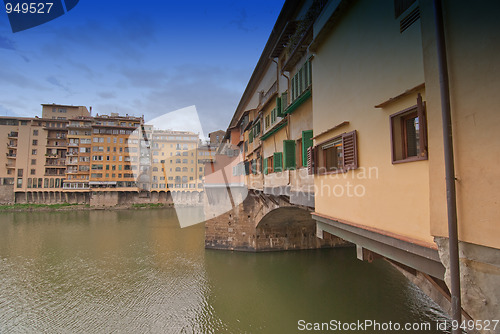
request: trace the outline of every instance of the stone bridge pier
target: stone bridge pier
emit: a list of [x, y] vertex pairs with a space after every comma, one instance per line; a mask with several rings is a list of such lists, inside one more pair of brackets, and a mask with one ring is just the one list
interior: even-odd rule
[[[205, 224], [205, 247], [209, 249], [219, 249], [256, 252], [323, 248], [347, 246], [352, 244], [330, 234], [326, 234], [323, 239], [317, 238], [315, 221], [311, 217], [311, 208], [297, 206], [289, 203], [289, 196], [266, 194], [262, 191], [241, 189], [239, 191], [231, 190], [233, 196], [229, 196], [225, 187], [206, 189], [205, 214], [208, 219]], [[223, 207], [225, 212], [221, 213]]]

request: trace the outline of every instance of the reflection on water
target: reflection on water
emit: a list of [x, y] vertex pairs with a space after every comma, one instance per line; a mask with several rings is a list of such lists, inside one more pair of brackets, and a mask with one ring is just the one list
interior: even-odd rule
[[[311, 322], [327, 322], [333, 319], [344, 322], [368, 319], [397, 322], [433, 322], [444, 317], [434, 304], [399, 273], [385, 262], [365, 263], [356, 260], [354, 250], [347, 249], [255, 254], [204, 250], [204, 228], [202, 224], [180, 229], [174, 209], [153, 210], [11, 213], [0, 214], [0, 333], [145, 333], [297, 333], [297, 322], [302, 319]], [[201, 214], [201, 210], [185, 208], [193, 215]]]

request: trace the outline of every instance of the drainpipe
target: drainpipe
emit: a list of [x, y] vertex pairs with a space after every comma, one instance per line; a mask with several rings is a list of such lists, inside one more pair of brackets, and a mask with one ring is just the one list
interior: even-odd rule
[[[436, 30], [437, 54], [439, 70], [439, 75], [443, 129], [444, 151], [446, 179], [447, 204], [448, 222], [449, 244], [450, 271], [451, 285], [452, 319], [461, 323], [461, 302], [460, 277], [458, 236], [456, 198], [454, 160], [451, 115], [449, 84], [443, 15], [441, 0], [433, 0], [434, 15]], [[452, 330], [452, 333], [461, 333], [461, 329]]]

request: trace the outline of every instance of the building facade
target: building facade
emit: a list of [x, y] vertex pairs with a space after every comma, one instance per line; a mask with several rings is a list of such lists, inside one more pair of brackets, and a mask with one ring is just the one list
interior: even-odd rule
[[450, 265], [448, 208], [443, 131], [449, 126], [443, 122], [442, 68], [435, 19], [443, 16], [449, 78], [453, 140], [458, 228], [460, 276], [453, 279], [462, 281], [462, 310], [464, 316], [476, 319], [498, 318], [500, 296], [496, 288], [500, 283], [500, 235], [498, 203], [498, 144], [500, 114], [494, 111], [499, 98], [495, 92], [500, 86], [497, 54], [500, 26], [493, 14], [498, 8], [498, 3], [481, 4], [443, 1], [443, 15], [432, 2], [418, 1], [372, 2], [374, 1], [286, 1], [224, 137], [226, 151], [240, 151], [243, 160], [232, 172], [244, 176], [246, 186], [258, 194], [284, 196], [291, 204], [311, 208], [318, 238], [334, 235], [357, 245], [359, 259], [386, 258], [422, 287], [441, 291], [445, 299], [456, 298], [450, 294], [453, 271]]
[[50, 104], [43, 104], [42, 117], [28, 118], [0, 117], [0, 137], [6, 143], [1, 153], [0, 186], [0, 199], [5, 203], [56, 203], [67, 202], [109, 206], [137, 202], [168, 202], [172, 200], [172, 193], [194, 193], [191, 197], [178, 196], [177, 203], [199, 204], [203, 192], [204, 170], [205, 163], [213, 160], [215, 146], [207, 143], [201, 146], [198, 134], [192, 132], [157, 130], [152, 125], [144, 124], [143, 117], [116, 114], [92, 116], [86, 107]]

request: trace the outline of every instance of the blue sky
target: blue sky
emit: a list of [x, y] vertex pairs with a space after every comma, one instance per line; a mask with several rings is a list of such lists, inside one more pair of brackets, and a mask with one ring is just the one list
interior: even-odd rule
[[52, 103], [93, 106], [93, 113], [106, 114], [117, 112], [121, 114], [142, 115], [148, 120], [178, 109], [195, 105], [205, 133], [221, 128], [225, 130], [269, 36], [283, 4], [284, 0], [219, 1], [113, 1], [81, 0], [75, 8], [59, 18], [37, 27], [12, 34], [5, 10], [0, 11], [0, 116], [10, 115], [27, 116], [41, 115], [41, 103]]

